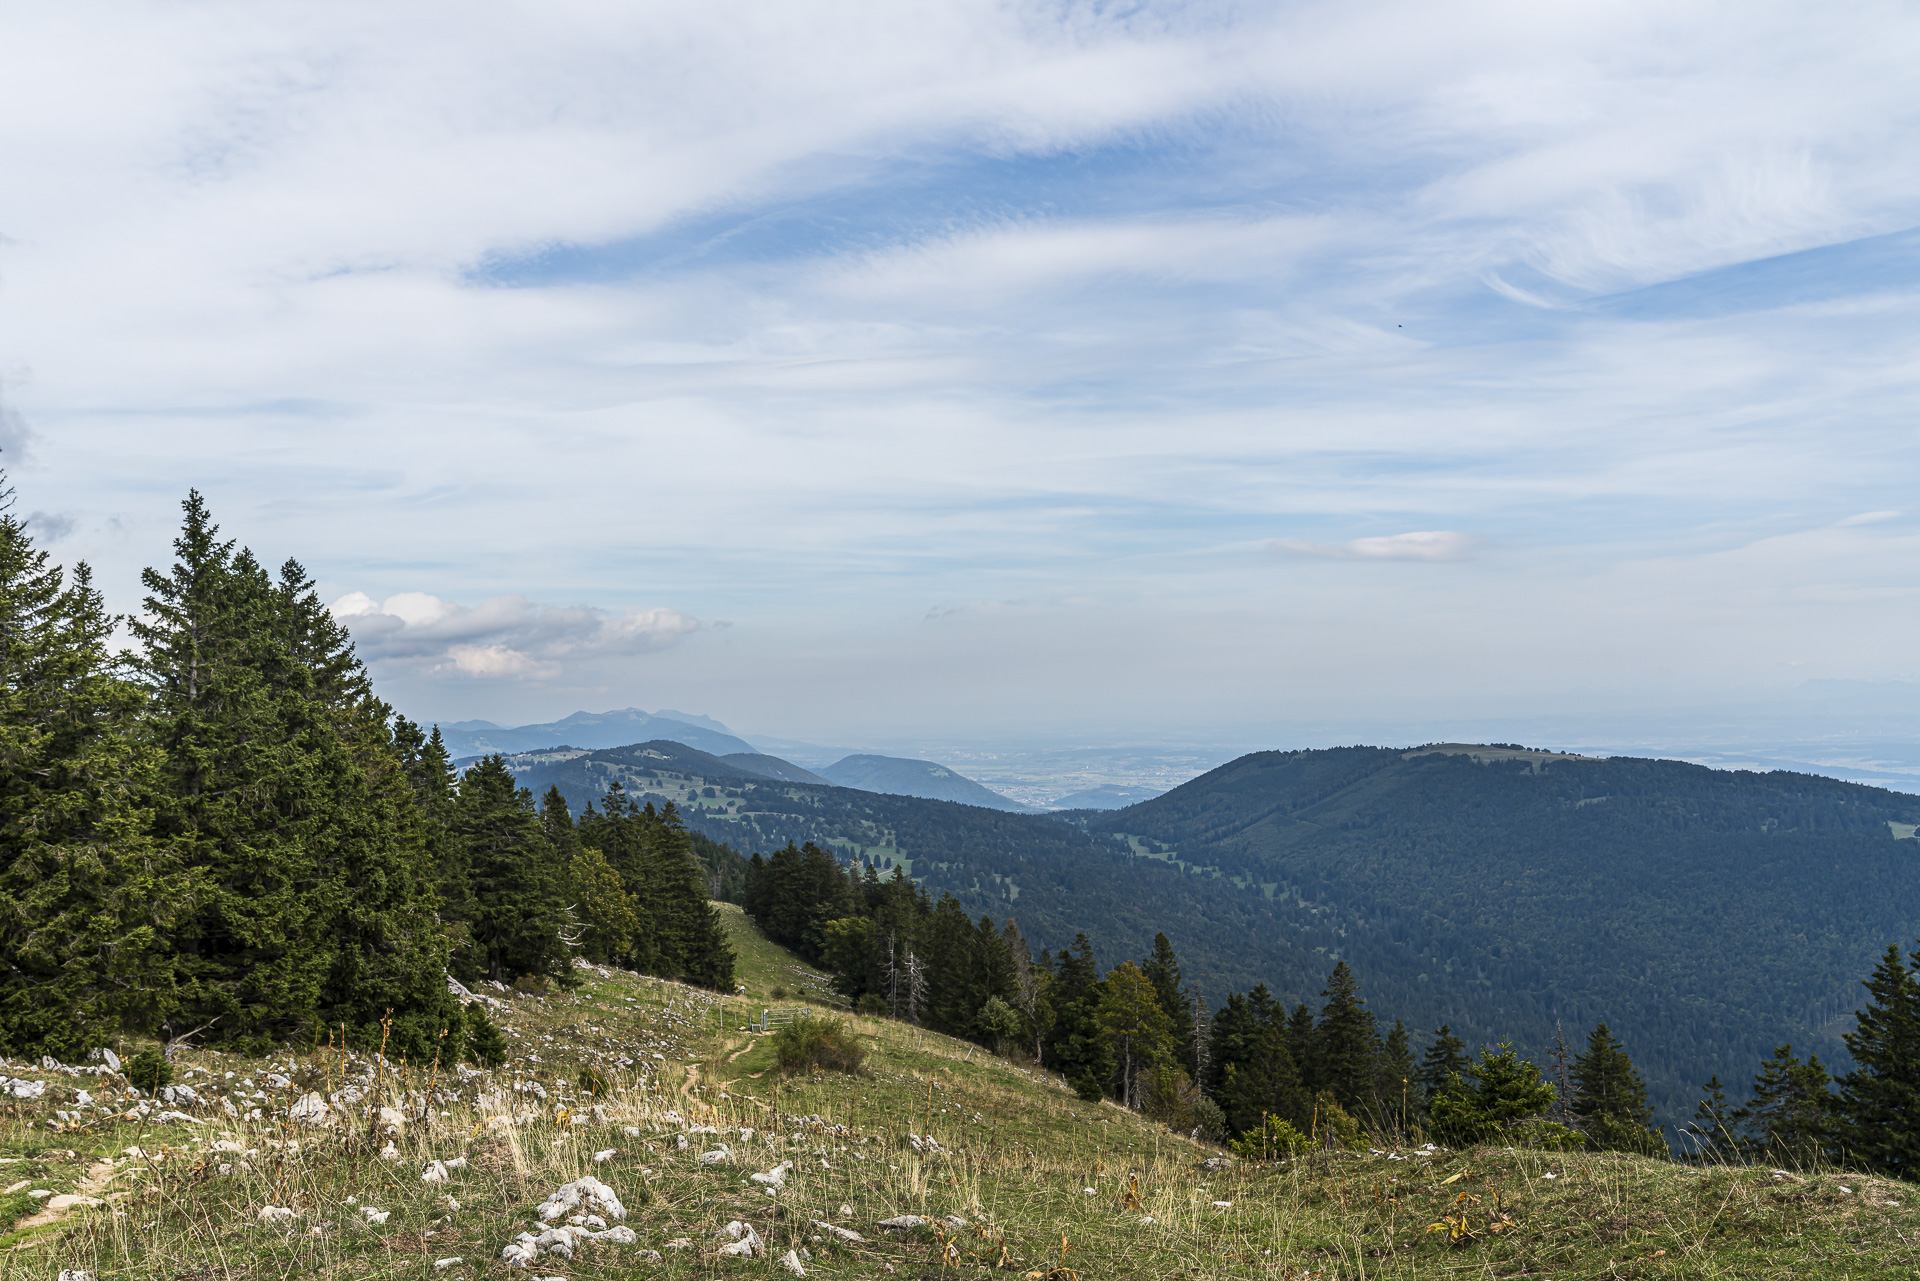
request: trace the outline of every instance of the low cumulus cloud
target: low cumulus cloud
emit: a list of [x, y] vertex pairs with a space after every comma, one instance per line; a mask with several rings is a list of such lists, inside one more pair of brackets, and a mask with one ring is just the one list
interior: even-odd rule
[[593, 608], [540, 606], [519, 595], [497, 596], [470, 607], [419, 592], [398, 593], [381, 602], [356, 591], [333, 603], [332, 614], [349, 627], [362, 657], [477, 678], [549, 678], [559, 675], [570, 661], [642, 654], [668, 648], [701, 625], [691, 616], [666, 608], [630, 609], [617, 614]]
[[1346, 560], [1451, 562], [1469, 559], [1474, 553], [1477, 543], [1468, 535], [1459, 531], [1417, 531], [1391, 535], [1362, 538], [1340, 543], [1324, 543], [1300, 540], [1275, 540], [1268, 545], [1274, 552], [1286, 556]]

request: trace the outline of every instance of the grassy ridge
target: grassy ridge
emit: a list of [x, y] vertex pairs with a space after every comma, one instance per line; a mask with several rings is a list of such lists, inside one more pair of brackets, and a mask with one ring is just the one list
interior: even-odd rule
[[[729, 999], [615, 971], [594, 972], [575, 994], [513, 1000], [505, 1014], [518, 1058], [507, 1068], [464, 1081], [433, 1080], [433, 1115], [386, 1132], [374, 1119], [322, 1130], [286, 1122], [286, 1107], [316, 1073], [322, 1090], [374, 1074], [363, 1105], [425, 1093], [427, 1077], [324, 1053], [266, 1065], [213, 1054], [182, 1054], [202, 1097], [186, 1109], [205, 1120], [159, 1126], [87, 1111], [71, 1129], [57, 1118], [78, 1085], [124, 1114], [97, 1079], [8, 1070], [50, 1081], [46, 1098], [12, 1104], [0, 1125], [0, 1155], [29, 1187], [0, 1201], [17, 1225], [31, 1190], [90, 1191], [104, 1202], [8, 1239], [0, 1281], [84, 1268], [101, 1277], [507, 1277], [499, 1252], [558, 1185], [592, 1173], [618, 1191], [639, 1241], [543, 1258], [521, 1277], [780, 1276], [779, 1255], [804, 1249], [809, 1276], [950, 1275], [949, 1269], [1079, 1277], [1913, 1277], [1920, 1223], [1907, 1187], [1826, 1172], [1790, 1174], [1526, 1151], [1318, 1153], [1283, 1165], [1207, 1168], [1217, 1154], [1109, 1105], [1081, 1103], [1050, 1078], [898, 1023], [852, 1020], [871, 1048], [866, 1075], [781, 1079], [772, 1069], [769, 1039], [722, 1028], [715, 1007], [746, 1010], [804, 970], [732, 912], [748, 994]], [[750, 1223], [771, 1249], [762, 1259], [714, 1257], [715, 1233], [733, 1219]], [[748, 1176], [788, 1160], [795, 1166], [774, 1196]], [[428, 1161], [466, 1157], [445, 1183], [420, 1182]], [[923, 1216], [929, 1225], [896, 1234], [875, 1225], [900, 1213]], [[609, 1074], [599, 1095], [576, 1084], [584, 1064]], [[861, 1233], [865, 1243], [845, 1243], [814, 1225], [817, 1219]], [[268, 1204], [296, 1211], [283, 1226], [258, 1222]], [[732, 1158], [709, 1166], [696, 1158], [723, 1142]], [[108, 1160], [111, 1177], [81, 1185]]]

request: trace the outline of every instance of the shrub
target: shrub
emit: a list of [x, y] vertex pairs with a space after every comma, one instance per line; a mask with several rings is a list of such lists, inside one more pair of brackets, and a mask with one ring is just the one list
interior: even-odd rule
[[777, 1001], [786, 999], [789, 994], [787, 989], [781, 985], [775, 985], [770, 991], [770, 998]]
[[867, 1053], [842, 1020], [805, 1016], [779, 1029], [774, 1035], [774, 1045], [779, 1067], [783, 1073], [810, 1071], [816, 1067], [850, 1073], [858, 1072]]
[[1193, 1118], [1199, 1129], [1199, 1137], [1212, 1142], [1221, 1142], [1227, 1135], [1227, 1121], [1224, 1112], [1212, 1099], [1203, 1096], [1193, 1104]]
[[606, 1074], [596, 1066], [589, 1065], [581, 1068], [577, 1075], [577, 1084], [581, 1090], [596, 1095], [605, 1095], [610, 1090], [610, 1081]]
[[856, 1004], [857, 1012], [865, 1016], [876, 1017], [884, 1016], [887, 1012], [887, 1004], [884, 998], [876, 993], [867, 993], [860, 996]]
[[465, 1055], [468, 1061], [487, 1067], [498, 1067], [507, 1060], [509, 1049], [504, 1033], [489, 1018], [484, 1008], [476, 1004], [469, 1008]]
[[1305, 1151], [1311, 1146], [1310, 1140], [1289, 1122], [1276, 1116], [1269, 1115], [1263, 1118], [1263, 1127], [1249, 1130], [1229, 1144], [1230, 1150], [1245, 1159], [1263, 1160], [1289, 1156]]
[[127, 1076], [130, 1082], [138, 1088], [151, 1094], [172, 1081], [173, 1069], [160, 1052], [147, 1048], [134, 1056], [127, 1065]]

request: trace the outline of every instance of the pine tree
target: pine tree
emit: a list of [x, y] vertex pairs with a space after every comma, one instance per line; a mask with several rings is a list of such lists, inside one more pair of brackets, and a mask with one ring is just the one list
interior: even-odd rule
[[1080, 932], [1071, 948], [1063, 950], [1056, 961], [1055, 1002], [1058, 1013], [1049, 1045], [1049, 1055], [1055, 1066], [1083, 1098], [1099, 1099], [1116, 1068], [1112, 1048], [1101, 1029], [1098, 1016], [1105, 985], [1098, 972], [1090, 941]]
[[1704, 1086], [1704, 1096], [1697, 1105], [1691, 1121], [1682, 1131], [1694, 1148], [1693, 1158], [1704, 1163], [1727, 1163], [1736, 1160], [1740, 1153], [1740, 1146], [1732, 1127], [1732, 1111], [1722, 1084], [1715, 1073]]
[[1730, 1114], [1733, 1121], [1744, 1128], [1742, 1151], [1752, 1158], [1810, 1166], [1828, 1155], [1833, 1145], [1835, 1101], [1830, 1088], [1830, 1076], [1816, 1055], [1802, 1062], [1787, 1044], [1779, 1046], [1754, 1077], [1754, 1093], [1748, 1104]]
[[1511, 1126], [1542, 1116], [1555, 1100], [1554, 1087], [1542, 1080], [1538, 1067], [1518, 1054], [1509, 1042], [1502, 1042], [1496, 1049], [1483, 1048], [1477, 1060], [1462, 1073], [1452, 1075], [1432, 1100], [1430, 1111], [1436, 1135], [1453, 1146], [1465, 1146], [1493, 1139]]
[[1189, 1004], [1178, 959], [1167, 936], [1163, 932], [1156, 934], [1151, 955], [1142, 962], [1140, 967], [1153, 986], [1158, 1004], [1172, 1021], [1172, 1053], [1176, 1061], [1192, 1075], [1195, 1071], [1194, 1042], [1191, 1021], [1183, 1016]]
[[1384, 1042], [1376, 1062], [1376, 1078], [1374, 1088], [1377, 1109], [1399, 1132], [1406, 1133], [1413, 1121], [1420, 1114], [1423, 1102], [1409, 1036], [1403, 1022], [1397, 1017]]
[[1315, 1030], [1318, 1052], [1316, 1086], [1333, 1094], [1342, 1107], [1351, 1113], [1372, 1112], [1375, 1106], [1374, 1084], [1378, 1037], [1375, 1019], [1360, 997], [1358, 985], [1345, 961], [1337, 963], [1322, 994], [1327, 999]]
[[456, 805], [454, 831], [470, 871], [470, 895], [474, 905], [470, 927], [485, 977], [507, 983], [523, 976], [543, 976], [570, 983], [571, 961], [561, 935], [567, 923], [563, 914], [564, 874], [527, 791], [519, 788], [499, 755], [490, 755], [468, 769], [461, 779]]
[[1586, 1050], [1573, 1061], [1572, 1078], [1577, 1092], [1571, 1110], [1582, 1119], [1581, 1129], [1592, 1149], [1636, 1152], [1647, 1156], [1665, 1152], [1666, 1144], [1650, 1125], [1652, 1114], [1644, 1081], [1622, 1046], [1603, 1022], [1592, 1031]]
[[178, 999], [173, 930], [205, 890], [197, 874], [174, 863], [170, 846], [150, 840], [147, 811], [159, 761], [137, 722], [145, 695], [120, 675], [107, 646], [113, 627], [85, 564], [77, 565], [70, 585], [11, 510], [11, 494], [0, 477], [0, 769], [0, 1044], [12, 1051], [50, 1052], [65, 1057], [127, 1030], [150, 1032], [176, 1012]]
[[1911, 1178], [1920, 1173], [1920, 953], [1914, 954], [1912, 967], [1903, 962], [1898, 948], [1890, 945], [1872, 975], [1863, 983], [1869, 994], [1868, 1004], [1856, 1012], [1856, 1027], [1843, 1038], [1857, 1066], [1839, 1081], [1837, 1137], [1847, 1156], [1893, 1178]]
[[1430, 1100], [1437, 1096], [1453, 1076], [1464, 1073], [1471, 1063], [1464, 1042], [1452, 1033], [1449, 1025], [1444, 1024], [1434, 1033], [1434, 1038], [1424, 1053], [1419, 1068], [1419, 1077], [1424, 1095]]
[[399, 1039], [389, 1052], [429, 1054], [443, 1029], [457, 1038], [461, 1014], [444, 987], [444, 941], [435, 928], [422, 834], [388, 725], [389, 709], [375, 700], [344, 630], [328, 616], [297, 563], [289, 562], [275, 584], [248, 551], [222, 541], [198, 493], [192, 493], [170, 572], [145, 571], [146, 614], [134, 624], [153, 737], [159, 752], [153, 832], [179, 866], [198, 873], [203, 887], [174, 929], [176, 1009], [160, 1025], [168, 1039], [201, 1033], [257, 1050], [277, 1039], [315, 1037], [320, 1026], [344, 1022], [357, 1044], [379, 1038], [379, 1019], [391, 1009]]
[[1147, 1075], [1172, 1052], [1172, 1022], [1160, 1007], [1151, 981], [1144, 972], [1130, 962], [1124, 962], [1106, 976], [1105, 988], [1096, 1019], [1118, 1063], [1121, 1102], [1138, 1111]]

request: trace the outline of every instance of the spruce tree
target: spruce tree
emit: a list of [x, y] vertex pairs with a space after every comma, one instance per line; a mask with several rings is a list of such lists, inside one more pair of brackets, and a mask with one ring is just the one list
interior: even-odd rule
[[1184, 986], [1179, 961], [1167, 936], [1162, 932], [1155, 935], [1152, 953], [1142, 962], [1140, 967], [1154, 987], [1157, 1002], [1172, 1021], [1172, 1053], [1176, 1061], [1192, 1075], [1195, 1070], [1193, 1026], [1187, 1015], [1188, 994]]
[[1403, 1134], [1421, 1113], [1423, 1102], [1420, 1083], [1407, 1031], [1402, 1020], [1396, 1018], [1384, 1041], [1376, 1065], [1375, 1096], [1382, 1114]]
[[1374, 1083], [1378, 1038], [1375, 1019], [1360, 997], [1358, 984], [1345, 961], [1337, 963], [1323, 992], [1326, 1002], [1315, 1030], [1318, 1053], [1316, 1086], [1333, 1094], [1340, 1105], [1350, 1113], [1371, 1112], [1375, 1109]]
[[1704, 1097], [1698, 1102], [1691, 1121], [1684, 1129], [1684, 1134], [1693, 1147], [1693, 1158], [1704, 1163], [1727, 1163], [1736, 1160], [1740, 1153], [1740, 1144], [1733, 1130], [1732, 1109], [1726, 1097], [1724, 1087], [1715, 1073], [1703, 1087]]
[[1465, 1043], [1451, 1032], [1450, 1025], [1443, 1024], [1435, 1033], [1421, 1060], [1419, 1071], [1420, 1082], [1424, 1093], [1429, 1100], [1438, 1095], [1451, 1077], [1465, 1072], [1471, 1061], [1466, 1051]]
[[1866, 1006], [1856, 1012], [1856, 1027], [1843, 1036], [1856, 1067], [1839, 1081], [1837, 1138], [1847, 1157], [1894, 1178], [1912, 1178], [1920, 1173], [1920, 953], [1914, 954], [1912, 967], [1903, 961], [1898, 948], [1890, 945], [1872, 975], [1864, 983], [1870, 997]]
[[1618, 1150], [1653, 1155], [1666, 1151], [1666, 1144], [1650, 1125], [1652, 1114], [1644, 1081], [1626, 1052], [1604, 1022], [1594, 1028], [1585, 1051], [1574, 1060], [1571, 1074], [1577, 1092], [1570, 1108], [1582, 1121], [1580, 1128], [1593, 1150]]
[[0, 477], [0, 1045], [13, 1052], [49, 1052], [64, 1057], [110, 1040], [120, 1030], [150, 1033], [179, 1009], [175, 929], [205, 888], [197, 872], [180, 866], [170, 845], [153, 841], [147, 828], [158, 759], [139, 722], [145, 694], [121, 675], [107, 645], [114, 626], [83, 562], [69, 583], [11, 510], [11, 492]]
[[1172, 1022], [1160, 1007], [1151, 980], [1131, 962], [1124, 962], [1106, 976], [1105, 988], [1096, 1019], [1117, 1063], [1121, 1103], [1138, 1111], [1142, 1103], [1144, 1083], [1153, 1069], [1164, 1061], [1172, 1049]]
[[562, 898], [566, 875], [534, 809], [531, 793], [519, 788], [499, 755], [490, 755], [468, 769], [461, 779], [455, 810], [454, 831], [469, 869], [473, 914], [470, 926], [483, 975], [495, 981], [510, 982], [522, 976], [544, 976], [564, 982], [572, 980], [571, 961], [561, 933], [567, 926]]
[[1811, 1166], [1832, 1154], [1835, 1101], [1830, 1086], [1830, 1076], [1816, 1055], [1801, 1062], [1788, 1044], [1779, 1046], [1754, 1077], [1754, 1094], [1747, 1104], [1731, 1113], [1731, 1118], [1744, 1129], [1742, 1152], [1754, 1159]]

